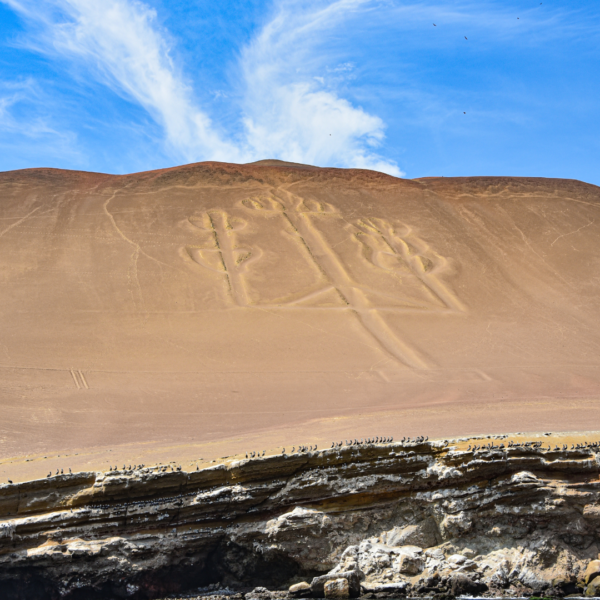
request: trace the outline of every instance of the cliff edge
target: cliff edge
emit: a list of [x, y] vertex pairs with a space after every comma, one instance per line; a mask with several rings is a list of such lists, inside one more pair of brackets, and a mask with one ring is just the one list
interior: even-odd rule
[[53, 476], [40, 480], [0, 486], [0, 596], [5, 599], [156, 598], [192, 590], [218, 587], [247, 596], [274, 596], [440, 595], [480, 594], [513, 596], [526, 594], [563, 595], [585, 590], [595, 596], [600, 522], [599, 442], [589, 441], [569, 447], [549, 437], [518, 443], [497, 435], [466, 446], [465, 440], [432, 442], [419, 438], [394, 444], [372, 440], [328, 449], [234, 461], [191, 472], [159, 466]]

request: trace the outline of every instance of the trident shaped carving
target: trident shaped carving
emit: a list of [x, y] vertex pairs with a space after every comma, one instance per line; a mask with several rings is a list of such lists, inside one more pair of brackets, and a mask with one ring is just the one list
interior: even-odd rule
[[[438, 310], [464, 312], [465, 307], [437, 276], [447, 265], [447, 260], [436, 253], [407, 226], [400, 223], [395, 225], [384, 219], [360, 219], [349, 224], [330, 203], [304, 199], [280, 188], [267, 197], [254, 197], [241, 200], [241, 210], [263, 213], [269, 220], [277, 213], [287, 224], [287, 229], [306, 250], [306, 254], [322, 274], [324, 281], [323, 288], [305, 297], [316, 297], [322, 293], [337, 293], [341, 301], [339, 307], [353, 312], [367, 332], [390, 354], [405, 365], [419, 369], [429, 368], [428, 362], [413, 348], [403, 341], [387, 323], [382, 308], [374, 306], [369, 296], [369, 289], [352, 278], [342, 258], [328, 242], [323, 232], [318, 227], [319, 219], [340, 219], [362, 245], [364, 258], [376, 268], [403, 276], [408, 272], [415, 276], [441, 304]], [[187, 253], [195, 262], [206, 268], [226, 276], [233, 301], [240, 307], [252, 307], [247, 289], [244, 275], [252, 263], [260, 259], [262, 252], [259, 247], [246, 248], [237, 244], [237, 234], [248, 225], [245, 219], [230, 215], [221, 210], [211, 210], [198, 217], [190, 218], [190, 223], [208, 234], [213, 240], [209, 247], [186, 246]], [[274, 309], [293, 308], [298, 303], [297, 299], [268, 307]]]

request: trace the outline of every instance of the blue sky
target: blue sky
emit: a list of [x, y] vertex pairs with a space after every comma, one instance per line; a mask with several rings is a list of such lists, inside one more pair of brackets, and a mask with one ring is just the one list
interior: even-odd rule
[[0, 0], [0, 170], [44, 166], [116, 173], [125, 173], [205, 160], [248, 162], [269, 157], [324, 166], [370, 168], [408, 177], [432, 176], [503, 175], [576, 178], [600, 185], [600, 2], [596, 0], [409, 1], [395, 0], [220, 0]]

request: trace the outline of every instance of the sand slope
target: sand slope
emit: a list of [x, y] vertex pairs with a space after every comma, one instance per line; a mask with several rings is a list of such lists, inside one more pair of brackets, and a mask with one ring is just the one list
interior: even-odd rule
[[0, 452], [2, 457], [133, 443], [197, 443], [271, 433], [279, 444], [294, 431], [353, 436], [434, 434], [443, 435], [527, 429], [581, 429], [598, 416], [600, 336], [600, 188], [571, 180], [491, 177], [401, 180], [370, 171], [323, 169], [264, 161], [250, 166], [204, 163], [166, 170], [121, 176], [39, 169], [0, 173]]

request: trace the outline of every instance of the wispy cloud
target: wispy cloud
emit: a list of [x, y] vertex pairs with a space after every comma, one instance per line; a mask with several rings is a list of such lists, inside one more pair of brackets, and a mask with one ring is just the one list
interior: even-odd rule
[[207, 114], [195, 105], [191, 88], [177, 71], [171, 59], [167, 37], [158, 26], [155, 12], [144, 4], [135, 0], [53, 0], [43, 3], [32, 0], [3, 0], [37, 28], [31, 47], [47, 54], [71, 59], [82, 63], [116, 91], [139, 103], [164, 129], [167, 142], [173, 150], [186, 160], [198, 160], [201, 156], [219, 160], [239, 160], [242, 156], [237, 147], [227, 141], [215, 131]]
[[[23, 80], [0, 82], [0, 129], [21, 136], [35, 139], [46, 136], [51, 136], [64, 141], [73, 139], [73, 134], [69, 132], [60, 132], [50, 124], [50, 119], [45, 115], [38, 113], [35, 117], [31, 115], [31, 108], [48, 102], [48, 98], [39, 88], [35, 81], [29, 77]], [[23, 110], [24, 105], [30, 110]]]
[[[320, 40], [327, 37], [349, 18], [361, 11], [368, 10], [372, 3], [367, 0], [342, 0], [314, 3], [289, 0], [280, 3], [274, 15], [252, 42], [242, 51], [240, 65], [244, 83], [244, 121], [250, 146], [261, 156], [273, 154], [291, 161], [374, 169], [397, 175], [402, 175], [396, 164], [380, 156], [376, 150], [384, 138], [385, 124], [381, 119], [352, 104], [331, 86], [333, 79], [326, 76], [331, 69], [325, 60], [330, 57], [321, 53]], [[341, 72], [351, 70], [352, 66], [346, 62], [333, 69], [338, 77]]]
[[[52, 100], [31, 77], [20, 80], [0, 82], [0, 132], [4, 134], [0, 138], [0, 149], [9, 151], [12, 159], [35, 156], [42, 145], [48, 151], [42, 165], [49, 165], [57, 155], [81, 165], [82, 157], [77, 147], [77, 136], [73, 131], [58, 127], [51, 115]], [[45, 106], [47, 110], [40, 110], [40, 106]]]
[[339, 0], [332, 2], [300, 2], [283, 0], [253, 41], [240, 52], [240, 67], [244, 84], [239, 122], [229, 124], [228, 131], [220, 131], [210, 118], [208, 107], [200, 107], [194, 96], [193, 89], [171, 57], [170, 35], [159, 26], [155, 11], [139, 0], [46, 0], [1, 0], [23, 16], [30, 27], [29, 48], [58, 59], [67, 59], [85, 67], [87, 73], [144, 108], [164, 130], [166, 142], [176, 159], [242, 162], [268, 157], [315, 164], [377, 169], [397, 175], [402, 174], [395, 164], [379, 156], [376, 149], [383, 140], [385, 125], [381, 119], [354, 105], [337, 90], [327, 87], [320, 71], [323, 67], [314, 52], [318, 36], [335, 30], [349, 15], [368, 8], [371, 0]]
[[[176, 41], [160, 24], [157, 13], [142, 0], [0, 0], [21, 15], [27, 27], [23, 45], [61, 65], [76, 65], [78, 77], [89, 78], [90, 88], [100, 83], [147, 112], [163, 133], [162, 157], [166, 152], [173, 162], [204, 160], [247, 162], [268, 157], [320, 165], [368, 168], [401, 175], [398, 164], [386, 157], [384, 114], [390, 123], [413, 118], [423, 120], [425, 111], [438, 123], [454, 104], [441, 83], [432, 89], [426, 75], [417, 71], [424, 63], [413, 59], [420, 48], [446, 50], [477, 48], [477, 56], [511, 46], [549, 46], [549, 40], [586, 39], [597, 35], [594, 19], [586, 19], [583, 11], [550, 9], [538, 5], [516, 12], [518, 4], [495, 0], [274, 0], [262, 26], [237, 54], [236, 76], [211, 95], [200, 80], [192, 83], [193, 65], [178, 64], [173, 58]], [[405, 95], [421, 96], [404, 117], [389, 106]], [[0, 117], [7, 127], [11, 117], [10, 93], [0, 103]], [[369, 42], [369, 53], [366, 59], [353, 49], [361, 40]], [[361, 103], [378, 96], [380, 115]], [[358, 84], [366, 69], [371, 69], [370, 87]], [[196, 39], [194, 44], [202, 50], [205, 39]], [[377, 80], [389, 82], [376, 90]], [[396, 139], [396, 149], [404, 143]]]

